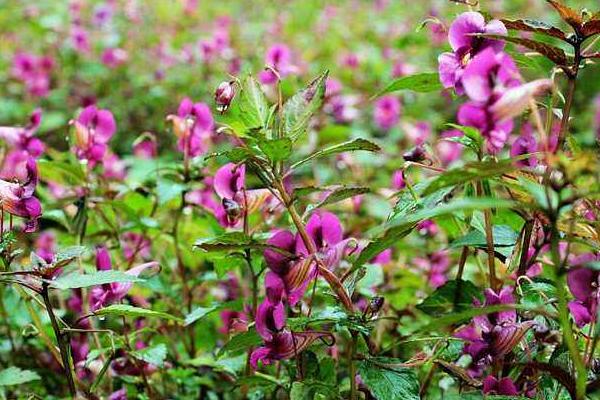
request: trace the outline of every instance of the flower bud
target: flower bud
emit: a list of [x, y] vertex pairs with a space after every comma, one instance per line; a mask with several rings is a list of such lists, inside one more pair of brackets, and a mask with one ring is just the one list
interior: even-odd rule
[[228, 82], [223, 82], [219, 84], [215, 92], [215, 101], [217, 105], [217, 110], [222, 113], [228, 109], [235, 95], [234, 81]]
[[422, 161], [426, 158], [426, 154], [424, 149], [423, 147], [419, 145], [404, 153], [403, 156], [404, 160], [407, 161], [414, 162], [418, 162]]

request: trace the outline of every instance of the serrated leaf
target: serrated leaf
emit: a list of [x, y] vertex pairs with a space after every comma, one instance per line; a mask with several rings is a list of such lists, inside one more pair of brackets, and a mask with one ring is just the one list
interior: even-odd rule
[[564, 66], [568, 65], [568, 59], [565, 53], [561, 48], [542, 42], [531, 39], [491, 34], [481, 34], [477, 36], [487, 37], [495, 39], [502, 40], [520, 45], [539, 53], [551, 60], [558, 66]]
[[286, 136], [295, 141], [305, 132], [312, 117], [321, 106], [323, 102], [325, 94], [325, 85], [328, 75], [328, 71], [326, 71], [315, 79], [304, 89], [300, 91], [293, 96], [284, 104], [283, 111], [283, 124]]
[[253, 76], [249, 75], [244, 79], [238, 98], [239, 116], [250, 131], [253, 129], [261, 129], [265, 127], [269, 112], [269, 106], [266, 98], [259, 84]]
[[27, 383], [36, 380], [40, 380], [41, 378], [36, 372], [28, 370], [23, 370], [17, 367], [9, 367], [0, 371], [0, 386], [8, 386], [19, 385]]
[[559, 14], [562, 19], [578, 31], [584, 21], [581, 14], [575, 10], [563, 4], [559, 1], [555, 0], [546, 0]]
[[210, 315], [215, 312], [226, 309], [234, 309], [239, 310], [242, 303], [238, 300], [227, 302], [225, 303], [217, 304], [207, 307], [198, 307], [194, 309], [191, 313], [185, 316], [185, 321], [184, 325], [187, 326], [199, 321]]
[[507, 29], [515, 30], [538, 33], [557, 38], [562, 40], [566, 40], [566, 34], [559, 29], [548, 24], [542, 21], [533, 20], [529, 19], [523, 19], [513, 20], [503, 19], [502, 21]]
[[496, 161], [493, 160], [468, 163], [464, 165], [447, 171], [441, 174], [429, 184], [423, 192], [424, 196], [430, 194], [444, 188], [461, 184], [461, 185], [475, 180], [494, 178], [517, 169], [516, 165], [512, 159]]
[[422, 73], [418, 74], [402, 77], [393, 81], [384, 89], [374, 96], [375, 98], [387, 93], [403, 90], [409, 90], [421, 93], [424, 93], [438, 91], [443, 89], [438, 73]]
[[324, 200], [317, 204], [314, 208], [315, 209], [322, 207], [342, 201], [349, 198], [370, 192], [370, 189], [366, 187], [349, 187], [345, 186], [336, 189], [331, 192]]
[[159, 367], [163, 367], [167, 354], [167, 349], [166, 344], [162, 343], [155, 346], [145, 348], [131, 352], [130, 354], [137, 359]]
[[50, 282], [52, 287], [63, 290], [88, 287], [112, 283], [133, 282], [139, 282], [144, 280], [127, 273], [115, 270], [109, 270], [107, 271], [99, 271], [88, 274], [83, 274], [78, 272], [74, 272], [59, 278]]
[[463, 280], [460, 281], [452, 280], [438, 288], [430, 295], [419, 304], [416, 307], [423, 312], [429, 315], [436, 316], [453, 311], [462, 311], [473, 307], [473, 303], [474, 299], [483, 300], [480, 289], [471, 282]]
[[93, 314], [97, 316], [106, 316], [104, 315], [113, 316], [115, 315], [120, 316], [125, 316], [139, 318], [156, 318], [174, 321], [179, 323], [183, 323], [182, 319], [167, 313], [142, 308], [124, 304], [115, 304], [96, 310]]
[[378, 357], [358, 362], [358, 370], [363, 381], [377, 400], [393, 400], [397, 399], [410, 400], [420, 400], [419, 392], [420, 386], [416, 373], [409, 368], [397, 366], [402, 363], [398, 360], [381, 357]]
[[258, 334], [254, 328], [245, 332], [238, 334], [234, 336], [219, 350], [218, 355], [219, 357], [226, 353], [234, 354], [240, 352], [247, 351], [248, 348], [257, 346], [262, 342], [262, 338]]
[[297, 162], [292, 165], [289, 169], [294, 169], [316, 158], [339, 153], [353, 151], [364, 151], [377, 152], [382, 149], [376, 144], [372, 142], [365, 139], [360, 138], [354, 140], [335, 145], [318, 151], [310, 155], [304, 159]]
[[80, 166], [59, 161], [39, 160], [37, 164], [41, 180], [49, 181], [71, 187], [74, 186], [82, 186], [85, 182], [85, 176]]
[[288, 159], [292, 153], [292, 141], [288, 138], [279, 138], [281, 139], [265, 140], [260, 140], [258, 146], [268, 158], [272, 161], [283, 161]]

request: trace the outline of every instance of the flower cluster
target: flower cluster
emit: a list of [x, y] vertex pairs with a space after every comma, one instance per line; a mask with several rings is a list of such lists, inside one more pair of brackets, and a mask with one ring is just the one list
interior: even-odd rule
[[46, 56], [38, 56], [28, 53], [17, 53], [13, 59], [12, 73], [14, 77], [24, 83], [28, 94], [37, 97], [46, 97], [49, 93], [51, 82], [51, 74], [55, 64], [53, 58]]

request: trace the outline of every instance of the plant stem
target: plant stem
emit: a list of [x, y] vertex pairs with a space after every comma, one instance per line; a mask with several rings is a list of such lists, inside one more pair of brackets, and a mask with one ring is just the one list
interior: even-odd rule
[[356, 350], [357, 341], [358, 337], [356, 335], [352, 335], [352, 337], [349, 342], [350, 348], [349, 346], [348, 357], [349, 370], [350, 382], [350, 400], [355, 400], [357, 395], [356, 381], [355, 376], [356, 378], [356, 367], [354, 363], [354, 359]]
[[75, 397], [77, 393], [74, 376], [70, 359], [70, 344], [68, 340], [68, 335], [61, 331], [50, 301], [48, 289], [49, 284], [43, 281], [41, 293], [53, 330], [54, 331], [59, 348], [64, 370], [67, 380], [71, 397]]
[[[500, 289], [499, 284], [502, 284], [498, 280], [496, 276], [495, 265], [495, 252], [493, 234], [493, 230], [491, 210], [487, 209], [484, 212], [484, 220], [486, 241], [488, 258], [488, 264], [489, 282], [491, 290], [497, 291]], [[482, 197], [483, 195], [483, 185], [481, 181], [477, 181], [477, 191], [479, 196]]]
[[528, 259], [528, 255], [531, 238], [534, 223], [533, 220], [527, 220], [523, 229], [524, 229], [523, 238], [521, 246], [521, 250], [519, 266], [518, 268], [517, 277], [519, 277], [526, 274], [528, 265], [529, 267]]
[[556, 226], [556, 218], [553, 218], [552, 224], [551, 241], [551, 253], [554, 266], [552, 270], [554, 274], [554, 279], [556, 283], [558, 302], [559, 322], [563, 331], [563, 340], [569, 351], [576, 373], [576, 400], [582, 400], [585, 398], [587, 378], [587, 371], [584, 363], [581, 357], [578, 346], [573, 333], [571, 322], [567, 305], [567, 295], [565, 289], [565, 275], [560, 269], [561, 264], [560, 257], [558, 230]]
[[575, 93], [578, 73], [582, 57], [581, 56], [581, 44], [579, 37], [574, 45], [574, 63], [572, 72], [567, 74], [568, 80], [568, 89], [563, 112], [556, 152], [563, 148], [569, 126], [569, 120]]

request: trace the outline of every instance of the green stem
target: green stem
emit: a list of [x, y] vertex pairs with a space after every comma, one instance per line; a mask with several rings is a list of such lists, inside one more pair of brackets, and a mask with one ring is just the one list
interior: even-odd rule
[[41, 293], [53, 330], [54, 331], [59, 348], [64, 370], [67, 380], [71, 397], [76, 397], [77, 393], [70, 355], [70, 344], [68, 340], [68, 335], [61, 331], [50, 301], [48, 289], [49, 284], [43, 281]]

